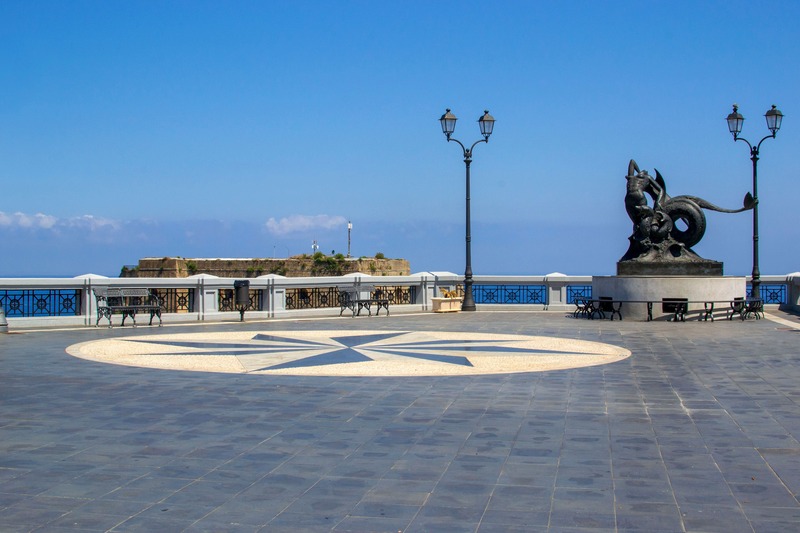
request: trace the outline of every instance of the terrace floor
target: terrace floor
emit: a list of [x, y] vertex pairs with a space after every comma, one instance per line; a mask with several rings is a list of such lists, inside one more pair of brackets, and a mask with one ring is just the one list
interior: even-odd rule
[[763, 320], [677, 323], [585, 320], [557, 313], [489, 312], [223, 323], [130, 328], [94, 328], [17, 332], [0, 336], [0, 531], [149, 531], [564, 532], [797, 531], [800, 524], [800, 319], [774, 310]]

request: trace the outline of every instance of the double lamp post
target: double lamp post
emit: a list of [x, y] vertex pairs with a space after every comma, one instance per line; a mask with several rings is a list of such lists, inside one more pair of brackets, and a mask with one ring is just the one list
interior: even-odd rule
[[727, 117], [728, 128], [735, 141], [744, 141], [750, 149], [752, 165], [752, 175], [753, 187], [752, 196], [754, 201], [753, 212], [753, 264], [751, 290], [750, 297], [755, 298], [760, 298], [760, 278], [758, 241], [759, 243], [758, 216], [757, 168], [761, 143], [768, 138], [774, 138], [781, 126], [783, 115], [774, 105], [765, 114], [767, 126], [771, 133], [760, 140], [755, 146], [745, 139], [739, 136], [742, 129], [744, 118], [738, 111], [738, 106], [734, 103], [733, 110]]
[[451, 137], [454, 131], [457, 119], [448, 108], [440, 119], [442, 130], [448, 141], [454, 141], [462, 148], [464, 160], [466, 167], [466, 263], [464, 285], [464, 295], [462, 303], [462, 311], [475, 311], [476, 307], [472, 291], [473, 277], [471, 262], [471, 230], [470, 207], [470, 167], [475, 146], [483, 142], [488, 143], [489, 137], [492, 133], [495, 120], [486, 110], [478, 121], [480, 131], [484, 138], [477, 141], [469, 148], [456, 139]]

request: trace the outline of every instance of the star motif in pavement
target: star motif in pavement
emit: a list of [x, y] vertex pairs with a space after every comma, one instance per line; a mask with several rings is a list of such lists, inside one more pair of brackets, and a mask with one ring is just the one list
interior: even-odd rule
[[370, 332], [361, 334], [337, 334], [318, 340], [304, 338], [300, 332], [297, 337], [260, 333], [247, 340], [239, 342], [175, 340], [147, 340], [129, 339], [130, 342], [179, 348], [172, 351], [165, 350], [151, 355], [177, 357], [182, 355], [201, 356], [235, 356], [249, 372], [260, 372], [272, 370], [322, 366], [408, 358], [449, 365], [472, 367], [469, 355], [511, 354], [522, 355], [555, 354], [564, 353], [557, 350], [510, 346], [516, 339], [473, 339], [465, 338], [421, 340], [416, 337], [408, 338], [409, 332], [395, 332], [381, 333]]

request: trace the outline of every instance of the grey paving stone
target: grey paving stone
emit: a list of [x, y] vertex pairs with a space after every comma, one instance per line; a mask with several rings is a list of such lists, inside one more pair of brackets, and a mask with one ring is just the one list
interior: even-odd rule
[[[792, 531], [800, 521], [800, 362], [796, 357], [798, 336], [780, 330], [770, 321], [666, 324], [577, 320], [551, 313], [477, 313], [394, 316], [379, 320], [304, 320], [103, 330], [93, 328], [0, 335], [0, 531], [348, 531], [546, 531], [550, 532], [719, 531]], [[612, 365], [537, 373], [459, 377], [350, 378], [232, 375], [112, 366], [72, 358], [63, 351], [69, 344], [107, 337], [186, 332], [314, 330], [321, 327], [343, 331], [480, 331], [492, 333], [547, 335], [611, 343], [631, 349], [633, 356]]]

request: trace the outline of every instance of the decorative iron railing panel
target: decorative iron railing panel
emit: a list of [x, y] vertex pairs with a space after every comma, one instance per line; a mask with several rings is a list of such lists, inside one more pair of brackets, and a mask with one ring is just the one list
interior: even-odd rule
[[381, 291], [381, 296], [387, 298], [391, 304], [395, 305], [402, 304], [413, 304], [416, 300], [416, 287], [412, 286], [378, 286], [372, 294], [374, 298], [376, 291]]
[[[783, 304], [787, 303], [787, 286], [784, 284], [761, 284], [759, 288], [760, 297], [765, 304]], [[751, 294], [752, 290], [752, 286], [748, 283], [747, 288], [747, 294]]]
[[547, 291], [545, 285], [473, 285], [473, 298], [476, 303], [485, 304], [547, 304]]
[[[315, 287], [313, 288], [295, 288], [286, 290], [285, 308], [289, 310], [340, 307], [340, 293], [338, 287]], [[374, 298], [377, 291], [381, 291], [381, 296], [388, 299], [390, 304], [409, 304], [416, 301], [416, 286], [376, 286], [371, 293]]]
[[[218, 292], [218, 307], [219, 311], [240, 311], [235, 306], [234, 289], [220, 289]], [[260, 289], [249, 289], [249, 304], [246, 309], [248, 311], [259, 311], [263, 310], [263, 295], [264, 291]]]
[[21, 290], [0, 290], [0, 305], [4, 310], [7, 317], [49, 317], [76, 316], [81, 314], [81, 297], [82, 291], [78, 289], [23, 289]]
[[195, 289], [187, 288], [155, 288], [150, 290], [159, 297], [163, 303], [163, 311], [167, 313], [186, 313], [194, 311]]
[[339, 307], [339, 293], [337, 287], [316, 287], [312, 288], [292, 288], [286, 290], [286, 301], [285, 306], [287, 310], [305, 309]]
[[566, 288], [566, 304], [574, 304], [576, 298], [583, 298], [590, 299], [592, 296], [592, 285], [568, 285]]

